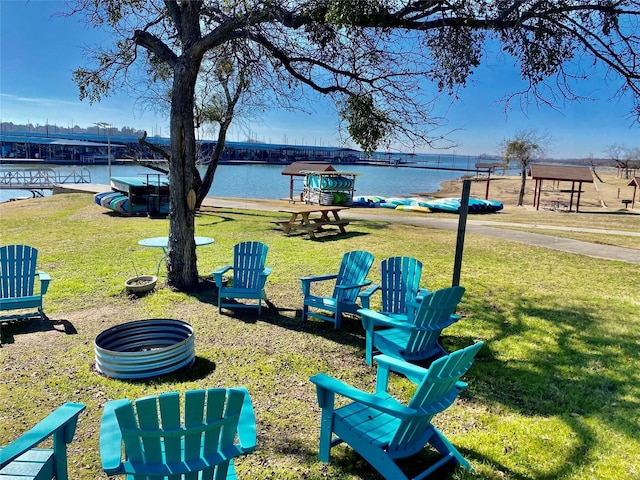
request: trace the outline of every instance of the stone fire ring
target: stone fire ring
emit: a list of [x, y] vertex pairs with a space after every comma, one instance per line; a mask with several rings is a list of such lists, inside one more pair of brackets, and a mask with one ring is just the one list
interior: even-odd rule
[[96, 337], [94, 344], [97, 371], [106, 376], [119, 379], [138, 379], [155, 377], [175, 371], [184, 367], [191, 366], [195, 361], [195, 339], [193, 329], [188, 323], [173, 319], [145, 319], [121, 324], [105, 330]]

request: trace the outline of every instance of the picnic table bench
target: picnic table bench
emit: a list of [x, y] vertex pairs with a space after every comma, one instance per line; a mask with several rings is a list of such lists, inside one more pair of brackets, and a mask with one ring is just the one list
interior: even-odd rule
[[279, 221], [275, 222], [283, 227], [285, 234], [293, 230], [303, 230], [309, 233], [310, 238], [315, 238], [315, 233], [322, 230], [325, 226], [337, 226], [342, 233], [346, 233], [345, 226], [349, 224], [349, 221], [341, 219], [338, 212], [349, 207], [337, 206], [307, 205], [293, 206], [280, 209], [279, 212], [288, 213], [292, 216], [287, 220]]

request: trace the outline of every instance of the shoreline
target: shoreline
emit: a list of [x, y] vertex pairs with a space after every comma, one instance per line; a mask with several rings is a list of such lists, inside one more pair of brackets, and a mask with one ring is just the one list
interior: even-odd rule
[[[434, 198], [461, 197], [463, 182], [466, 178], [471, 180], [470, 197], [499, 201], [506, 207], [517, 207], [521, 181], [520, 175], [496, 175], [489, 177], [466, 174], [453, 179], [442, 181], [435, 190], [396, 195], [400, 197], [429, 197]], [[625, 210], [625, 214], [640, 213], [640, 195], [636, 198], [635, 205], [631, 204], [635, 188], [629, 185], [631, 179], [619, 178], [614, 168], [606, 169], [602, 168], [594, 177], [594, 183], [585, 183], [580, 194], [580, 210], [594, 212]], [[566, 209], [572, 201], [575, 207], [576, 198], [572, 199], [571, 190], [565, 187], [572, 187], [570, 182], [555, 183], [551, 181], [543, 182], [540, 203], [540, 210], [549, 209], [552, 204]], [[100, 184], [62, 184], [54, 187], [51, 194], [68, 193], [97, 193], [110, 190], [110, 185]], [[223, 195], [209, 195], [213, 198], [226, 198], [241, 202], [245, 201], [249, 203], [289, 201], [285, 198], [251, 198]], [[533, 208], [533, 195], [534, 181], [528, 177], [522, 207]], [[28, 189], [10, 189], [25, 194], [11, 198], [3, 199], [0, 203], [32, 198]], [[387, 197], [392, 195], [381, 195]]]

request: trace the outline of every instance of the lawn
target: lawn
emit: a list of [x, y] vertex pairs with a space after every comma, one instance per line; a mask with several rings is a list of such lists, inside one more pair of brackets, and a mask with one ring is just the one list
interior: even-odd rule
[[[266, 286], [270, 304], [259, 319], [251, 312], [218, 314], [211, 289], [204, 288], [190, 296], [162, 288], [143, 298], [128, 297], [123, 282], [134, 275], [155, 273], [160, 251], [138, 246], [138, 239], [168, 234], [168, 220], [118, 217], [92, 203], [91, 195], [75, 194], [1, 204], [0, 209], [0, 244], [25, 243], [39, 248], [39, 267], [53, 277], [44, 305], [51, 321], [41, 328], [37, 322], [4, 326], [0, 362], [0, 444], [6, 444], [54, 408], [67, 401], [87, 403], [69, 453], [70, 479], [102, 479], [98, 448], [100, 420], [104, 403], [112, 398], [132, 398], [174, 390], [243, 385], [251, 392], [258, 424], [257, 451], [236, 461], [239, 479], [378, 479], [376, 472], [347, 446], [335, 447], [330, 465], [317, 462], [319, 416], [314, 387], [307, 378], [322, 371], [363, 389], [373, 390], [376, 370], [364, 362], [364, 334], [358, 318], [347, 319], [339, 331], [318, 320], [300, 321], [301, 298], [299, 276], [336, 272], [343, 252], [365, 248], [377, 258], [369, 278], [377, 280], [380, 260], [393, 255], [411, 255], [424, 262], [423, 286], [433, 289], [451, 284], [456, 233], [377, 221], [354, 221], [344, 236], [329, 234], [313, 242], [303, 235], [285, 236], [273, 223], [282, 213], [212, 208], [196, 217], [196, 234], [215, 238], [215, 244], [198, 248], [198, 267], [202, 276], [231, 261], [233, 244], [245, 240], [259, 240], [269, 245], [268, 265], [274, 269]], [[474, 235], [467, 235], [460, 283], [467, 288], [461, 306], [462, 320], [444, 332], [442, 343], [449, 352], [482, 339], [486, 345], [465, 378], [470, 386], [452, 407], [436, 418], [435, 423], [472, 463], [476, 473], [451, 469], [444, 478], [521, 479], [634, 479], [640, 477], [640, 266], [585, 257]], [[103, 377], [94, 372], [93, 342], [97, 334], [112, 325], [143, 318], [176, 318], [189, 322], [195, 330], [197, 362], [190, 370], [147, 381], [121, 381]], [[410, 383], [394, 377], [393, 390], [406, 401], [411, 394]], [[425, 452], [401, 464], [412, 473], [431, 458]]]

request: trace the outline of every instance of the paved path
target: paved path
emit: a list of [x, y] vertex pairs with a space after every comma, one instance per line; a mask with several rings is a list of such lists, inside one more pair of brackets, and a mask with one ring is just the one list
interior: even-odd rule
[[[640, 233], [609, 230], [564, 227], [475, 220], [471, 217], [467, 222], [466, 233], [488, 236], [566, 252], [611, 260], [640, 264], [640, 249], [635, 249], [598, 244], [553, 236], [498, 227], [539, 228], [547, 230], [569, 231], [615, 235], [637, 236], [640, 245]], [[368, 213], [366, 209], [352, 209], [341, 212], [341, 217], [348, 219], [390, 222], [454, 231], [458, 230], [458, 218], [431, 218], [427, 215], [420, 215]], [[277, 211], [280, 207], [271, 203], [266, 202], [262, 204], [253, 200], [218, 198], [212, 197], [205, 200], [205, 205], [216, 207]]]
[[[491, 222], [468, 219], [466, 229], [466, 233], [488, 236], [521, 243], [604, 259], [621, 261], [640, 265], [640, 250], [628, 248], [598, 244], [548, 235], [496, 227], [491, 225], [498, 225], [508, 227], [540, 228], [558, 230], [621, 235], [637, 236], [640, 245], [640, 232], [625, 232], [605, 230], [555, 227], [540, 225], [533, 225], [502, 222]], [[348, 218], [385, 221], [456, 231], [458, 227], [458, 218], [431, 218], [415, 216], [409, 216], [369, 214], [354, 210], [344, 212], [343, 217]]]
[[[640, 265], [640, 249], [635, 249], [604, 245], [553, 236], [498, 227], [538, 228], [548, 230], [559, 230], [612, 235], [623, 235], [637, 237], [640, 245], [640, 233], [611, 230], [605, 230], [551, 226], [546, 225], [520, 224], [504, 222], [486, 221], [469, 218], [467, 224], [466, 233], [488, 236], [551, 249], [598, 258], [626, 262]], [[343, 218], [400, 223], [454, 231], [458, 230], [458, 218], [434, 218], [427, 215], [387, 214], [377, 213], [373, 214], [364, 209], [351, 209], [343, 212]], [[267, 211], [277, 211], [283, 206], [274, 201], [250, 199], [209, 197], [202, 203], [210, 207], [232, 208]], [[81, 184], [55, 190], [54, 193], [82, 192], [93, 193], [110, 190], [110, 186]]]

